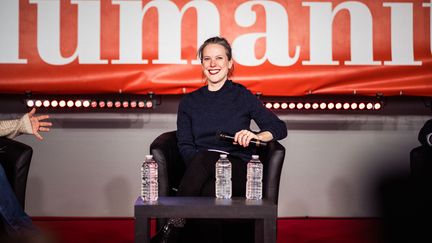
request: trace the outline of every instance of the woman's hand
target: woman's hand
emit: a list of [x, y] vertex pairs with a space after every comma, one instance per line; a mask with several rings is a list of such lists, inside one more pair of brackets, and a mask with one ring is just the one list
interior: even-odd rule
[[47, 115], [35, 116], [36, 109], [34, 107], [28, 114], [31, 124], [33, 133], [38, 139], [42, 140], [44, 138], [38, 133], [41, 131], [46, 132], [50, 130], [48, 127], [51, 127], [53, 123], [49, 122], [43, 122], [41, 121], [49, 118], [49, 116]]
[[242, 130], [238, 132], [237, 132], [234, 137], [234, 144], [238, 144], [244, 147], [247, 147], [252, 139], [256, 139], [259, 140], [259, 137], [255, 134], [248, 130]]
[[241, 130], [235, 134], [234, 140], [234, 144], [238, 144], [244, 147], [247, 147], [252, 139], [255, 139], [260, 141], [267, 142], [271, 141], [273, 139], [273, 135], [268, 131], [264, 131], [259, 133], [260, 134], [256, 134], [248, 130]]

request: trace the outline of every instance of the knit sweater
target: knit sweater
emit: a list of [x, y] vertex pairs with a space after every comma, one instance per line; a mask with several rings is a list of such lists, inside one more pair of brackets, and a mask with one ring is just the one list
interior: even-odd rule
[[177, 130], [178, 146], [182, 156], [185, 161], [190, 160], [198, 151], [212, 149], [225, 151], [246, 161], [250, 160], [251, 156], [255, 152], [252, 146], [246, 148], [236, 145], [229, 141], [223, 141], [218, 138], [217, 134], [222, 131], [233, 135], [237, 132], [244, 129], [250, 130], [251, 119], [255, 121], [261, 131], [268, 131], [273, 135], [273, 139], [278, 140], [285, 138], [287, 135], [287, 129], [285, 123], [278, 118], [275, 114], [266, 108], [260, 100], [242, 85], [227, 80], [223, 86], [217, 91], [209, 91], [207, 85], [183, 97], [179, 105], [177, 121]]
[[32, 134], [32, 128], [30, 120], [28, 114], [23, 115], [20, 119], [10, 120], [0, 120], [0, 137], [1, 137], [5, 136], [9, 138], [13, 138], [23, 133]]

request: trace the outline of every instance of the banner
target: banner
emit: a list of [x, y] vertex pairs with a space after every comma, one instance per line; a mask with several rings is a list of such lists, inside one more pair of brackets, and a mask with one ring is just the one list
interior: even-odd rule
[[303, 1], [297, 0], [281, 1], [197, 1], [86, 0], [0, 0], [0, 93], [84, 94], [119, 93], [144, 94], [150, 92], [157, 94], [178, 94], [191, 92], [204, 84], [200, 63], [197, 59], [197, 49], [208, 37], [222, 36], [228, 39], [232, 45], [235, 71], [231, 79], [244, 85], [252, 91], [268, 96], [300, 96], [310, 94], [407, 95], [432, 96], [431, 19], [432, 1], [382, 1], [374, 0], [352, 1]]

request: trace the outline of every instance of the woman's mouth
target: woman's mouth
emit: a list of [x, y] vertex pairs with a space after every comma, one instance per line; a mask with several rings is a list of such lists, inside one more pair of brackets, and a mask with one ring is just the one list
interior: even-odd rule
[[215, 75], [219, 73], [220, 71], [220, 69], [209, 69], [208, 72], [210, 75]]

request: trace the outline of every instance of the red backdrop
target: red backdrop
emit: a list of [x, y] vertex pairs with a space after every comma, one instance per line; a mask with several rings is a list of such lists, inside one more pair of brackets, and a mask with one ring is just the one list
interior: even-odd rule
[[[347, 94], [374, 95], [378, 93], [385, 95], [407, 95], [432, 96], [431, 21], [431, 3], [424, 1], [308, 1], [218, 1], [139, 1], [139, 7], [130, 3], [138, 1], [113, 0], [86, 1], [80, 0], [51, 1], [33, 0], [2, 0], [0, 7], [0, 93], [12, 93], [30, 91], [34, 93], [59, 94], [86, 93], [137, 93], [176, 94], [189, 92], [203, 85], [200, 66], [190, 62], [196, 59], [197, 42], [213, 34], [224, 36], [233, 44], [235, 69], [232, 79], [245, 85], [254, 92], [260, 92], [268, 96], [299, 96], [307, 94]], [[164, 50], [172, 51], [172, 55], [163, 54]]]

